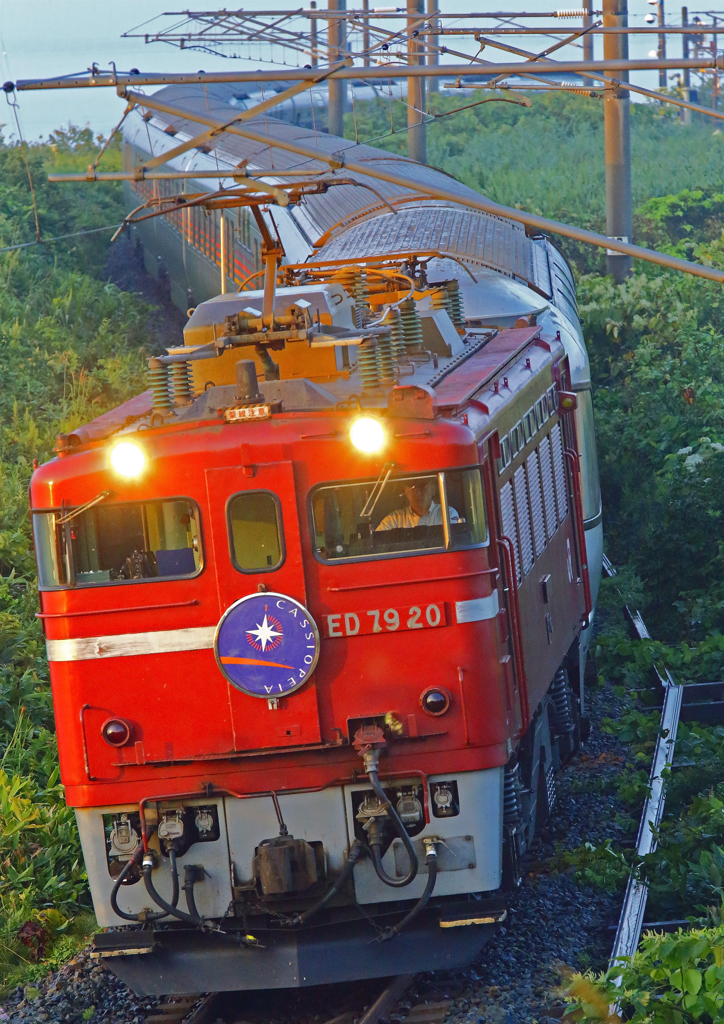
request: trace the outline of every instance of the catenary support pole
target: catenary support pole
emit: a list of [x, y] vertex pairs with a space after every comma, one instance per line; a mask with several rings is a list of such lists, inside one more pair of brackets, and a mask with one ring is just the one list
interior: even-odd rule
[[[612, 85], [604, 100], [605, 170], [606, 205], [606, 232], [610, 237], [630, 242], [632, 234], [632, 209], [631, 192], [629, 92], [624, 88]], [[627, 0], [603, 0], [603, 26], [627, 26]], [[607, 269], [617, 283], [623, 282], [632, 270], [632, 261], [630, 257], [608, 249], [607, 254]], [[617, 35], [604, 35], [604, 60], [628, 60], [628, 39], [625, 34]], [[628, 73], [624, 72], [620, 76], [624, 83], [628, 81]]]
[[[438, 5], [437, 0], [426, 0], [426, 12], [428, 16], [428, 23], [431, 30], [426, 37], [427, 42], [430, 48], [428, 49], [426, 63], [430, 66], [439, 65], [439, 52], [437, 48], [439, 44], [439, 38], [437, 31], [440, 26], [440, 22], [435, 16], [438, 12]], [[439, 92], [439, 80], [432, 75], [426, 82], [428, 93], [435, 93]]]
[[[583, 53], [585, 61], [590, 62], [594, 61], [594, 42], [592, 33], [588, 32], [583, 38]], [[585, 13], [583, 17], [583, 27], [588, 29], [593, 23], [593, 0], [584, 0], [583, 7]], [[585, 78], [585, 83], [587, 87], [592, 87], [593, 81], [589, 78]]]
[[[426, 127], [424, 123], [425, 117], [425, 79], [421, 77], [412, 77], [407, 79], [407, 94], [408, 154], [410, 158], [426, 164]], [[419, 65], [424, 63], [423, 46], [417, 34], [420, 28], [420, 15], [424, 14], [424, 0], [407, 0], [408, 60], [409, 65]]]
[[371, 64], [369, 53], [371, 46], [371, 38], [369, 16], [369, 0], [363, 0], [363, 13], [364, 17], [363, 38], [363, 54], [364, 52], [363, 65], [368, 68]]
[[[658, 44], [657, 55], [659, 59], [666, 60], [666, 36], [664, 32], [658, 35]], [[659, 27], [665, 28], [665, 13], [664, 0], [658, 0], [657, 7], [657, 17]], [[667, 88], [667, 74], [664, 69], [660, 69], [659, 74], [659, 87], [663, 89]]]
[[[684, 98], [688, 101], [691, 101], [691, 81], [690, 70], [687, 68], [682, 71], [682, 82]], [[688, 34], [682, 34], [682, 59], [689, 59], [690, 41]], [[688, 110], [682, 110], [681, 119], [684, 124], [692, 124], [692, 112]], [[688, 7], [682, 7], [682, 27], [688, 27]]]
[[[333, 80], [329, 79], [328, 106], [328, 130], [330, 134], [343, 137], [344, 133], [344, 117], [347, 95], [347, 82], [340, 80]], [[329, 40], [329, 63], [335, 63], [343, 59], [346, 54], [346, 21], [342, 18], [330, 18], [328, 32]], [[346, 0], [328, 0], [328, 7], [330, 11], [346, 11]]]
[[220, 246], [220, 275], [221, 293], [225, 294], [227, 290], [227, 279], [226, 275], [227, 261], [226, 242], [227, 244], [226, 231], [226, 225], [224, 211], [220, 209], [219, 214]]
[[[310, 18], [310, 63], [313, 69], [318, 63], [318, 27], [316, 18]], [[317, 5], [315, 0], [311, 0], [310, 9], [315, 10]]]

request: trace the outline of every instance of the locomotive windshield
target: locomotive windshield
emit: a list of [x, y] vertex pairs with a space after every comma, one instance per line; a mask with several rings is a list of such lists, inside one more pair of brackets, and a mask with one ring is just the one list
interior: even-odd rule
[[366, 481], [324, 486], [315, 491], [312, 500], [316, 553], [324, 561], [472, 547], [487, 543], [487, 534], [480, 469], [478, 468], [417, 476], [393, 477], [380, 488], [380, 482]]
[[34, 514], [34, 533], [40, 586], [45, 588], [74, 585], [104, 584], [149, 578], [174, 578], [194, 575], [201, 567], [198, 515], [197, 507], [186, 499], [95, 506], [75, 514], [73, 508]]

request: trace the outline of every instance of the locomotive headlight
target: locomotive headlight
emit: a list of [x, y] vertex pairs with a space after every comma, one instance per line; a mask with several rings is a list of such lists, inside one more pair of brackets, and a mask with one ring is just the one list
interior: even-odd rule
[[123, 441], [119, 443], [112, 449], [110, 457], [111, 465], [115, 472], [126, 478], [136, 478], [141, 475], [146, 465], [146, 456], [143, 450], [137, 443]]
[[350, 432], [350, 439], [353, 445], [362, 452], [371, 454], [379, 452], [385, 446], [386, 438], [383, 426], [377, 419], [370, 417], [361, 417], [353, 422]]

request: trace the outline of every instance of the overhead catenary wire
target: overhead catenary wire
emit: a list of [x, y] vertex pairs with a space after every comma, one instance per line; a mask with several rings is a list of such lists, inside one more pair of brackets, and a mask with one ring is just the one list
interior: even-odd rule
[[34, 185], [27, 150], [27, 144], [25, 143], [20, 125], [17, 100], [11, 97], [13, 89], [7, 89], [7, 83], [3, 87], [8, 105], [12, 108], [18, 133], [19, 141], [27, 173], [33, 209], [36, 231], [36, 241], [40, 243], [41, 237], [38, 210]]
[[[67, 76], [48, 79], [18, 80], [15, 84], [19, 92], [53, 89], [114, 87], [123, 95], [126, 90], [143, 86], [157, 87], [176, 84], [215, 84], [250, 82], [314, 82], [320, 74], [320, 68], [291, 68], [271, 71], [173, 73], [128, 75], [100, 73], [93, 79], [80, 76]], [[492, 74], [516, 75], [526, 67], [522, 62], [499, 63], [490, 62], [477, 65], [405, 65], [387, 63], [374, 67], [343, 67], [329, 73], [328, 80], [380, 80], [416, 77], [468, 76], [480, 74], [486, 70]], [[724, 56], [691, 58], [659, 59], [616, 59], [597, 61], [558, 61], [548, 60], [537, 62], [538, 72], [559, 73], [571, 73], [641, 71], [690, 69], [695, 71], [712, 70], [724, 71]]]
[[0, 248], [0, 254], [46, 244], [53, 242], [86, 235], [117, 229], [121, 224], [117, 223], [93, 229], [87, 229], [57, 236], [42, 238], [30, 242], [20, 243], [13, 245]]

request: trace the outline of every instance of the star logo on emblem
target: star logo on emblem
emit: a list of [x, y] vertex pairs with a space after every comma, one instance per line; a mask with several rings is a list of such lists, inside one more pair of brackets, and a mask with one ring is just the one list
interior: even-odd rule
[[278, 646], [281, 641], [282, 633], [281, 625], [276, 619], [265, 614], [262, 624], [257, 624], [256, 629], [247, 629], [247, 636], [250, 643], [258, 650], [264, 652], [268, 649], [272, 650]]

